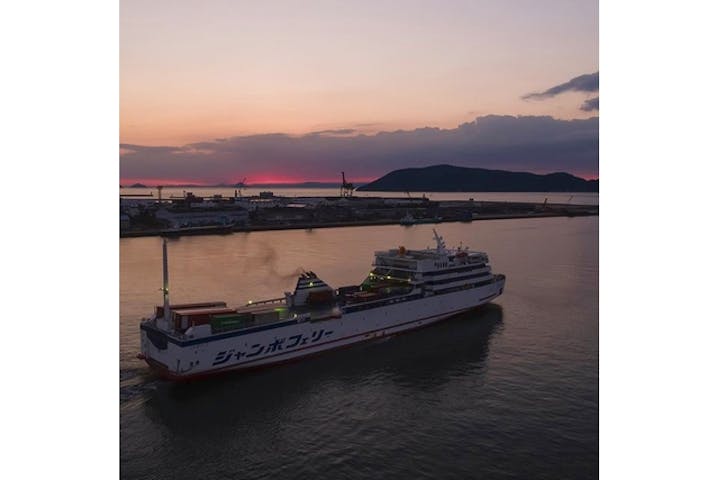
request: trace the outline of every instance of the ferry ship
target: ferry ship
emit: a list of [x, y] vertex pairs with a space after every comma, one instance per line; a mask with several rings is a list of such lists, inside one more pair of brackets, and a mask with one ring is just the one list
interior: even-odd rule
[[436, 247], [422, 250], [411, 250], [404, 247], [376, 252], [372, 270], [361, 284], [333, 289], [310, 270], [299, 275], [294, 291], [285, 293], [284, 297], [255, 302], [239, 307], [229, 307], [223, 301], [179, 304], [170, 304], [166, 243], [163, 239], [163, 305], [156, 307], [153, 315], [141, 321], [141, 353], [137, 355], [163, 377], [173, 380], [188, 380], [226, 372], [264, 367], [426, 326], [485, 304], [502, 294], [506, 276], [492, 273], [487, 254], [464, 247], [448, 250], [442, 237], [433, 230]]

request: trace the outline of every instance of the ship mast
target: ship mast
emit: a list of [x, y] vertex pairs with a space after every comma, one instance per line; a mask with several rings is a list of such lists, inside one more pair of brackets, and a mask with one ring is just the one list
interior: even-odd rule
[[169, 290], [168, 260], [167, 253], [167, 242], [166, 238], [163, 238], [163, 289], [162, 287], [163, 295], [163, 316], [165, 324], [165, 328], [169, 330], [170, 328], [170, 313]]
[[443, 240], [443, 237], [439, 235], [436, 231], [437, 230], [433, 228], [434, 239], [435, 239], [437, 245], [436, 249], [438, 253], [444, 253], [446, 248], [446, 246]]

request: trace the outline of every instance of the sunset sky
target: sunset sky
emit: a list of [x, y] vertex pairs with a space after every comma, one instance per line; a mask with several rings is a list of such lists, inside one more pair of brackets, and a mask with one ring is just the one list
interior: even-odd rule
[[342, 169], [357, 181], [370, 180], [396, 168], [443, 163], [544, 173], [562, 170], [587, 178], [598, 178], [598, 6], [596, 1], [316, 1], [125, 1], [120, 2], [120, 181], [158, 183], [260, 181], [335, 180]]

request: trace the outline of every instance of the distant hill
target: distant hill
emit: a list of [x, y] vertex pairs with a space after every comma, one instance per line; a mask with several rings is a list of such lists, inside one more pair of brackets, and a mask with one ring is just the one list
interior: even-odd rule
[[599, 180], [585, 180], [567, 173], [555, 173], [542, 175], [525, 172], [519, 172], [462, 167], [447, 165], [437, 165], [428, 167], [403, 169], [393, 171], [375, 181], [358, 188], [359, 191], [404, 191], [449, 192], [599, 192]]

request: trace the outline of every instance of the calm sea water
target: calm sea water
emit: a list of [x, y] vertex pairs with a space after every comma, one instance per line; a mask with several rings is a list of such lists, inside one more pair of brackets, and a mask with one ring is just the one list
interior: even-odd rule
[[[599, 194], [586, 192], [547, 193], [541, 192], [410, 192], [411, 197], [420, 198], [424, 195], [433, 201], [464, 200], [471, 198], [477, 201], [497, 201], [543, 203], [546, 197], [548, 203], [583, 205], [599, 205]], [[339, 196], [339, 188], [318, 188], [310, 189], [288, 188], [246, 188], [241, 190], [241, 194], [247, 196], [258, 195], [263, 191], [272, 191], [279, 196], [300, 196], [304, 197], [321, 196]], [[226, 197], [234, 196], [235, 188], [183, 188], [169, 187], [163, 189], [163, 198], [182, 197], [185, 192], [191, 192], [198, 196], [209, 196], [220, 194]], [[124, 188], [119, 190], [121, 195], [153, 195], [156, 199], [158, 194], [157, 189], [149, 188]], [[354, 195], [360, 197], [406, 197], [406, 192], [367, 192], [355, 191]]]
[[[120, 239], [120, 379], [121, 477], [130, 479], [395, 478], [598, 478], [598, 217], [507, 220], [441, 224], [439, 230], [451, 247], [460, 243], [488, 252], [495, 272], [507, 274], [506, 292], [491, 305], [418, 331], [249, 374], [234, 374], [194, 384], [174, 385], [155, 378], [135, 356], [139, 348], [139, 320], [161, 301], [161, 240], [157, 238]], [[270, 298], [293, 288], [296, 268], [309, 268], [334, 287], [360, 282], [369, 270], [374, 251], [400, 245], [421, 249], [431, 244], [431, 225], [393, 226], [241, 233], [225, 236], [187, 237], [169, 242], [171, 297], [176, 302], [223, 299], [240, 305], [249, 299]]]

